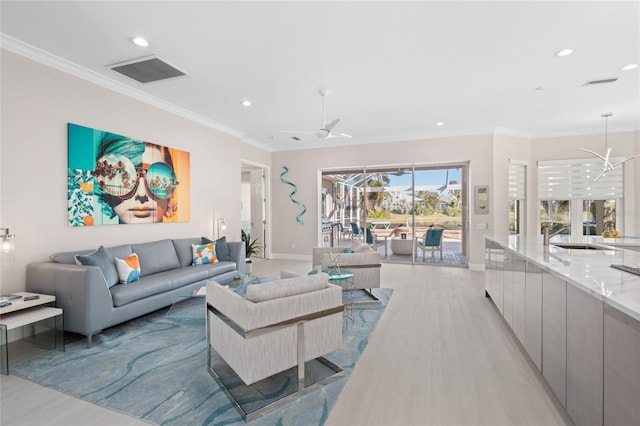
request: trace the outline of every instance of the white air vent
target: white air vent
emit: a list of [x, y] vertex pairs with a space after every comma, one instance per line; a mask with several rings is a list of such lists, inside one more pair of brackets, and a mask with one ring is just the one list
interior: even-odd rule
[[609, 78], [605, 78], [594, 80], [590, 80], [585, 83], [584, 82], [584, 86], [595, 85], [601, 84], [612, 83], [616, 82], [618, 79], [618, 77], [607, 77]]
[[186, 75], [186, 73], [169, 64], [156, 56], [149, 56], [111, 65], [107, 67], [141, 83], [147, 83]]

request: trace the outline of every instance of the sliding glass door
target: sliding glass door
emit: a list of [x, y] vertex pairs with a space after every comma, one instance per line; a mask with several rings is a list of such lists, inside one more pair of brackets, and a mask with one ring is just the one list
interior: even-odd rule
[[[466, 266], [467, 180], [467, 164], [439, 165], [419, 165], [407, 164], [338, 171], [325, 171], [322, 175], [323, 228], [326, 233], [333, 232], [333, 238], [322, 238], [325, 245], [350, 245], [354, 239], [365, 242], [377, 250], [385, 262], [412, 263], [434, 263]], [[428, 229], [441, 230], [433, 233], [441, 236], [439, 241], [429, 241], [429, 246], [425, 246]]]

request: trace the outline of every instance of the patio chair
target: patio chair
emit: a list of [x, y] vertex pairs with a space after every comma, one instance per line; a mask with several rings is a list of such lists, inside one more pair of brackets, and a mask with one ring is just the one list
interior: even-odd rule
[[426, 251], [431, 251], [431, 255], [433, 258], [433, 252], [439, 249], [440, 253], [440, 259], [444, 258], [443, 257], [443, 251], [442, 238], [444, 229], [436, 229], [430, 228], [425, 233], [424, 237], [416, 237], [417, 248], [422, 249], [422, 257], [424, 261]]
[[375, 238], [374, 239], [374, 235], [371, 231], [370, 228], [366, 228], [366, 244], [370, 245], [373, 249], [377, 251], [377, 247], [384, 246], [385, 252], [385, 258], [387, 255], [387, 236], [385, 235], [383, 240], [378, 239], [376, 234]]
[[353, 222], [351, 222], [352, 234], [353, 239], [357, 239], [362, 240], [363, 235], [362, 231], [360, 227], [358, 227], [357, 223]]
[[347, 237], [352, 238], [353, 231], [349, 229], [345, 228], [341, 222], [338, 222], [339, 231], [339, 235], [340, 239], [344, 239]]

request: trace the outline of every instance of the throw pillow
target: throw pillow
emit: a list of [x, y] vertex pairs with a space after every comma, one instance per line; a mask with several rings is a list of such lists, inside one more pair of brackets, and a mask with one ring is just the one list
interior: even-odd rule
[[354, 253], [354, 251], [353, 250], [349, 248], [345, 248], [343, 251], [343, 253]]
[[129, 284], [140, 279], [140, 265], [139, 260], [137, 255], [135, 253], [123, 259], [116, 257], [115, 262], [120, 282], [121, 283]]
[[216, 256], [219, 261], [234, 261], [231, 257], [227, 241], [225, 236], [224, 236], [214, 241], [202, 236], [202, 244], [214, 243], [215, 247]]
[[205, 264], [215, 263], [219, 261], [216, 256], [215, 246], [212, 242], [207, 244], [198, 245], [192, 244], [193, 260], [192, 265]]
[[98, 266], [101, 270], [104, 276], [107, 285], [110, 287], [118, 283], [118, 274], [113, 260], [104, 247], [100, 246], [98, 249], [91, 253], [86, 255], [76, 255], [75, 257], [77, 265], [94, 266]]

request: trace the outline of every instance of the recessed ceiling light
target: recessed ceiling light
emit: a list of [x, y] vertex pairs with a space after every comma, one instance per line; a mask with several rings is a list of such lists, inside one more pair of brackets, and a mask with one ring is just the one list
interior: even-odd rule
[[134, 37], [130, 40], [136, 45], [142, 47], [148, 47], [149, 45], [149, 43], [145, 38], [141, 37], [137, 36], [139, 37]]
[[249, 100], [244, 100], [241, 102], [243, 106], [248, 107], [252, 106], [252, 102]]
[[572, 54], [573, 53], [573, 49], [566, 48], [555, 53], [555, 56], [560, 57], [564, 57]]
[[637, 68], [638, 66], [638, 64], [629, 64], [621, 68], [621, 70], [626, 71], [632, 70]]
[[434, 124], [436, 125], [434, 126], [438, 126], [439, 127], [444, 125], [444, 122], [438, 122]]

